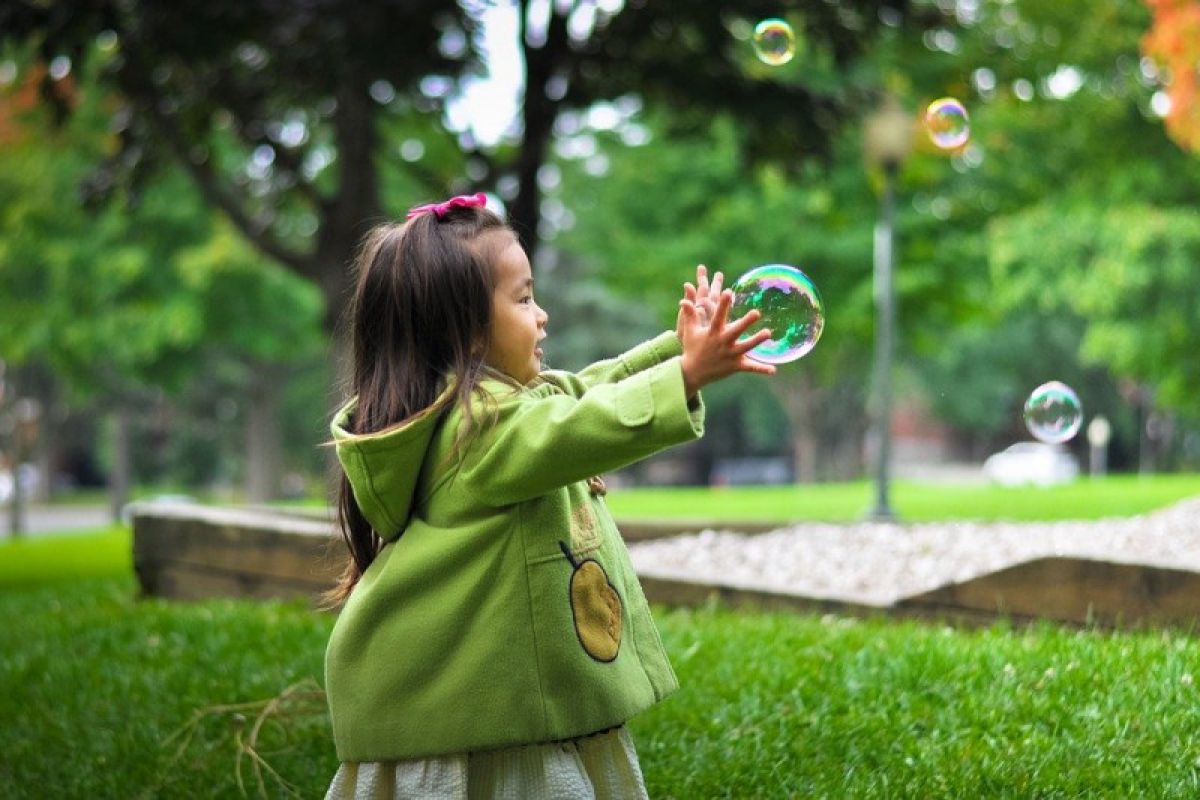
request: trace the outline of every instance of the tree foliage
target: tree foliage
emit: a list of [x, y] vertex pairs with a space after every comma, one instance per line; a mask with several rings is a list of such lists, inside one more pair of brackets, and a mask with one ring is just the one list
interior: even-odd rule
[[216, 224], [192, 186], [179, 171], [163, 171], [135, 195], [123, 194], [122, 201], [86, 207], [79, 194], [97, 160], [118, 147], [107, 126], [112, 98], [95, 87], [71, 92], [75, 110], [66, 125], [45, 125], [46, 106], [20, 106], [28, 84], [5, 96], [12, 127], [0, 159], [0, 262], [0, 307], [7, 322], [0, 337], [0, 350], [8, 360], [49, 359], [69, 385], [80, 392], [114, 396], [142, 387], [177, 387], [195, 371], [190, 359], [201, 349], [215, 349], [233, 357], [279, 362], [320, 352], [313, 323], [320, 318], [320, 300], [312, 288], [262, 259], [224, 224]]
[[[1183, 22], [1192, 3], [1127, 1], [811, 2], [787, 9], [756, 2], [511, 3], [526, 80], [514, 126], [496, 142], [483, 142], [447, 114], [452, 101], [485, 69], [478, 24], [486, 3], [392, 2], [362, 8], [332, 0], [241, 5], [224, 2], [167, 7], [103, 0], [69, 13], [54, 3], [3, 7], [0, 38], [22, 67], [19, 84], [72, 137], [70, 118], [86, 113], [96, 137], [88, 143], [48, 138], [48, 151], [0, 178], [24, 199], [2, 205], [11, 216], [5, 254], [28, 268], [1, 276], [14, 298], [47, 291], [57, 271], [28, 267], [44, 254], [77, 278], [104, 262], [112, 287], [135, 281], [107, 302], [154, 294], [165, 275], [197, 296], [183, 303], [164, 284], [154, 309], [175, 318], [124, 334], [119, 311], [105, 334], [119, 340], [103, 357], [131, 348], [166, 359], [206, 341], [263, 359], [284, 355], [318, 300], [257, 259], [262, 253], [319, 287], [327, 333], [346, 293], [350, 253], [365, 225], [416, 200], [486, 188], [501, 196], [530, 247], [542, 236], [553, 250], [535, 261], [541, 294], [553, 286], [551, 356], [562, 363], [603, 355], [672, 320], [680, 284], [700, 261], [733, 277], [762, 262], [793, 262], [811, 274], [827, 301], [828, 325], [818, 349], [775, 382], [775, 412], [794, 401], [792, 424], [815, 424], [810, 438], [828, 443], [860, 435], [874, 327], [871, 250], [882, 176], [862, 159], [860, 122], [886, 88], [914, 113], [943, 94], [961, 98], [971, 112], [972, 141], [956, 153], [937, 151], [917, 128], [916, 150], [900, 172], [897, 222], [900, 359], [943, 419], [998, 435], [1012, 433], [1013, 410], [1044, 362], [1109, 401], [1122, 378], [1159, 386], [1163, 400], [1183, 409], [1193, 388], [1186, 311], [1169, 301], [1195, 297], [1181, 265], [1192, 255], [1190, 209], [1200, 202], [1200, 163], [1165, 135], [1152, 97], [1166, 86], [1175, 116], [1190, 106], [1173, 65], [1169, 75], [1140, 54], [1196, 60]], [[798, 31], [797, 57], [785, 67], [769, 68], [755, 60], [747, 38], [754, 20], [783, 13]], [[12, 319], [28, 319], [5, 347], [34, 348], [57, 334], [34, 306], [11, 302]], [[68, 89], [93, 64], [109, 90], [87, 100]], [[54, 214], [67, 197], [93, 201], [92, 217]], [[1175, 323], [1156, 333], [1129, 330], [1138, 314]], [[56, 58], [74, 65], [67, 79], [53, 77]], [[12, 112], [0, 107], [0, 137], [12, 127]], [[227, 225], [204, 218], [205, 208], [221, 210]], [[152, 276], [149, 263], [173, 265]]]
[[1153, 15], [1153, 22], [1142, 41], [1143, 51], [1163, 65], [1167, 72], [1166, 93], [1171, 105], [1165, 119], [1168, 132], [1181, 147], [1200, 153], [1200, 78], [1197, 67], [1200, 62], [1200, 3], [1195, 0], [1145, 0]]
[[[887, 27], [835, 96], [853, 97], [855, 85], [890, 86], [916, 115], [936, 96], [963, 98], [971, 114], [973, 136], [966, 148], [949, 153], [936, 149], [921, 130], [901, 176], [898, 233], [899, 354], [915, 379], [909, 381], [943, 420], [990, 437], [1021, 436], [1020, 406], [1031, 387], [1053, 377], [1070, 381], [1088, 395], [1089, 407], [1120, 419], [1118, 384], [1124, 379], [1175, 382], [1170, 346], [1152, 364], [1092, 358], [1107, 312], [1067, 302], [1046, 306], [1047, 296], [1072, 289], [1070, 265], [1042, 257], [1021, 270], [1031, 290], [1021, 302], [1005, 302], [1017, 273], [988, 265], [1030, 208], [1091, 208], [1091, 226], [1075, 232], [1079, 242], [1104, 235], [1099, 227], [1128, 222], [1100, 212], [1111, 203], [1150, 205], [1172, 218], [1199, 200], [1199, 166], [1164, 136], [1150, 102], [1159, 80], [1138, 57], [1138, 44], [1150, 17], [1138, 1], [1107, 4], [995, 2], [953, 6], [918, 3], [909, 11], [922, 25]], [[568, 128], [560, 199], [576, 213], [556, 244], [591, 260], [615, 292], [666, 310], [679, 281], [696, 261], [736, 274], [761, 262], [786, 259], [809, 271], [825, 296], [830, 322], [817, 349], [776, 382], [784, 400], [801, 390], [787, 382], [789, 372], [814, 377], [829, 406], [807, 405], [820, 428], [845, 436], [855, 429], [831, 412], [862, 408], [873, 330], [871, 236], [877, 212], [878, 176], [862, 161], [858, 126], [853, 120], [829, 140], [829, 159], [815, 159], [792, 139], [780, 137], [781, 149], [751, 161], [753, 127], [735, 114], [711, 113], [706, 119], [649, 105], [609, 131]], [[1049, 223], [1025, 236], [1026, 256], [1056, 252], [1063, 231]], [[1185, 288], [1165, 276], [1144, 273], [1147, 282]], [[1063, 210], [1060, 225], [1077, 218]], [[854, 386], [848, 397], [835, 387]]]
[[[944, 263], [943, 273], [963, 283], [961, 315], [922, 319], [927, 333], [918, 339], [919, 365], [936, 413], [960, 425], [1019, 435], [1019, 405], [1032, 386], [1051, 378], [1076, 382], [1090, 414], [1102, 409], [1113, 421], [1123, 420], [1121, 387], [1133, 380], [1149, 387], [1177, 383], [1187, 358], [1172, 345], [1156, 348], [1158, 355], [1140, 362], [1101, 353], [1102, 330], [1137, 306], [1148, 326], [1156, 310], [1149, 286], [1171, 287], [1186, 297], [1191, 290], [1132, 249], [1130, 268], [1147, 284], [1146, 292], [1113, 292], [1123, 310], [1082, 302], [1082, 296], [1116, 290], [1117, 284], [1097, 281], [1091, 254], [1105, 250], [1113, 259], [1130, 247], [1116, 241], [1145, 225], [1141, 212], [1182, 223], [1200, 199], [1200, 165], [1165, 135], [1152, 101], [1162, 77], [1138, 51], [1151, 18], [1143, 3], [1124, 0], [1112, 3], [982, 3], [928, 42], [928, 54], [909, 63], [926, 65], [914, 74], [943, 75], [945, 83], [924, 83], [927, 99], [940, 90], [963, 99], [971, 113], [972, 138], [966, 147], [955, 153], [918, 152], [906, 174], [916, 216], [900, 223], [908, 244], [904, 258]], [[1165, 388], [1159, 399], [1182, 411], [1178, 392]], [[1118, 435], [1139, 439], [1138, 430], [1118, 426]]]
[[989, 233], [991, 259], [997, 283], [1005, 288], [997, 301], [1009, 307], [1031, 304], [1047, 315], [1072, 314], [1083, 321], [1080, 352], [1087, 360], [1105, 366], [1114, 373], [1156, 386], [1159, 402], [1200, 420], [1200, 313], [1200, 276], [1194, 266], [1200, 262], [1200, 215], [1194, 209], [1164, 209], [1132, 204], [1108, 208], [1039, 206], [997, 223]]
[[[396, 214], [416, 196], [479, 188], [504, 188], [517, 229], [531, 254], [536, 245], [540, 210], [539, 175], [559, 112], [634, 92], [672, 100], [684, 120], [703, 118], [713, 109], [733, 109], [749, 130], [750, 154], [796, 147], [821, 154], [855, 103], [846, 83], [833, 79], [859, 57], [884, 18], [900, 17], [906, 0], [873, 0], [852, 9], [835, 4], [807, 4], [794, 16], [814, 68], [774, 74], [767, 82], [761, 66], [748, 68], [746, 38], [752, 21], [775, 10], [770, 4], [629, 3], [617, 10], [585, 0], [563, 3], [515, 2], [526, 79], [518, 123], [509, 137], [493, 146], [478, 142], [469, 130], [448, 130], [447, 105], [480, 66], [477, 23], [487, 3], [396, 0], [363, 5], [334, 0], [248, 4], [223, 0], [167, 6], [100, 0], [77, 9], [67, 4], [20, 4], [0, 10], [0, 41], [31, 49], [46, 64], [63, 57], [79, 62], [99, 39], [110, 52], [103, 74], [120, 95], [122, 150], [95, 175], [99, 192], [169, 159], [191, 174], [209, 206], [220, 209], [258, 249], [322, 287], [331, 331], [348, 284], [345, 265], [366, 226], [384, 214]], [[43, 95], [63, 117], [70, 109], [55, 100], [52, 78], [43, 81]]]
[[[113, 397], [151, 385], [177, 385], [188, 369], [186, 355], [202, 337], [202, 312], [189, 295], [178, 291], [170, 261], [177, 248], [202, 239], [206, 228], [195, 207], [179, 202], [180, 181], [161, 181], [136, 209], [106, 208], [90, 212], [80, 207], [78, 189], [96, 157], [112, 144], [98, 127], [105, 110], [95, 96], [82, 99], [71, 124], [51, 131], [25, 116], [14, 115], [14, 127], [0, 158], [0, 280], [0, 310], [7, 322], [0, 333], [0, 352], [9, 360], [47, 359], [76, 393]], [[24, 112], [35, 117], [44, 109], [34, 106]]]

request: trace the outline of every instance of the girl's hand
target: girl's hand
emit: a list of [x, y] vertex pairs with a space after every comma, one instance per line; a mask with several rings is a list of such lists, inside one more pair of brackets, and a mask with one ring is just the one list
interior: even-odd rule
[[697, 302], [686, 298], [680, 301], [677, 329], [683, 347], [682, 368], [687, 398], [692, 399], [700, 388], [737, 372], [748, 372], [766, 375], [775, 375], [775, 366], [758, 362], [745, 355], [755, 347], [771, 337], [770, 330], [763, 329], [739, 343], [738, 338], [761, 317], [761, 312], [753, 310], [734, 322], [728, 322], [728, 313], [733, 300], [733, 291], [725, 290], [720, 292], [711, 318], [707, 323], [703, 320]]
[[[715, 313], [723, 282], [723, 275], [720, 271], [716, 272], [710, 286], [705, 265], [701, 264], [697, 266], [697, 280], [695, 285], [688, 282], [683, 285], [684, 291], [684, 299], [694, 303], [700, 313], [701, 321], [706, 325], [710, 323]], [[678, 335], [682, 338], [682, 332], [677, 330]]]

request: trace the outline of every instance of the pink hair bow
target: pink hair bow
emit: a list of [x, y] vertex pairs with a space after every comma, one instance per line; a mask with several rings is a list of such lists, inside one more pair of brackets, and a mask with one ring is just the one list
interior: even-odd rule
[[424, 213], [433, 213], [440, 221], [453, 207], [484, 207], [486, 203], [486, 195], [481, 192], [473, 195], [466, 195], [456, 196], [440, 203], [416, 206], [408, 211], [405, 219], [409, 220]]

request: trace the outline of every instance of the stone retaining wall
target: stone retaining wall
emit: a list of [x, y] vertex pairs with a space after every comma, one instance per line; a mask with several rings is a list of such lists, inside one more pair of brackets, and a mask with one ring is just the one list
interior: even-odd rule
[[[749, 586], [700, 581], [683, 575], [643, 570], [639, 575], [649, 600], [674, 605], [699, 605], [716, 599], [728, 605], [862, 616], [889, 615], [938, 619], [970, 624], [987, 624], [1002, 616], [1017, 621], [1048, 619], [1068, 624], [1113, 626], [1174, 625], [1192, 628], [1200, 618], [1200, 572], [1072, 557], [1030, 559], [958, 584], [953, 583], [885, 605], [847, 598], [821, 598]], [[325, 512], [151, 504], [133, 507], [134, 570], [145, 594], [181, 600], [220, 596], [259, 598], [306, 598], [313, 601], [336, 582], [346, 551]], [[716, 526], [698, 521], [693, 523], [620, 523], [627, 540], [645, 540]]]
[[220, 508], [196, 505], [155, 504], [133, 506], [133, 565], [144, 594], [177, 599], [196, 599], [221, 596], [257, 598], [314, 598], [335, 584], [346, 549], [334, 535], [330, 522], [311, 515], [287, 514], [264, 510]]
[[[259, 598], [315, 598], [335, 583], [344, 563], [345, 545], [335, 533], [328, 509], [278, 509], [267, 507], [224, 508], [192, 504], [148, 503], [132, 505], [134, 567], [143, 591], [148, 595], [182, 599], [228, 596]], [[670, 536], [704, 527], [702, 522], [667, 523], [631, 521], [622, 524], [622, 532], [630, 542]], [[740, 530], [768, 530], [771, 525], [739, 525]]]

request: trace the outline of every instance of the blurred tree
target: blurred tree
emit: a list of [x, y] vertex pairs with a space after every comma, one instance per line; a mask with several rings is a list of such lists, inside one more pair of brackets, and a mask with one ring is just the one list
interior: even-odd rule
[[1200, 78], [1197, 66], [1200, 62], [1200, 3], [1195, 0], [1145, 0], [1153, 15], [1153, 24], [1142, 40], [1142, 50], [1165, 68], [1165, 95], [1170, 103], [1165, 119], [1168, 132], [1181, 147], [1200, 153]]
[[[1002, 440], [1023, 435], [1018, 411], [1027, 391], [1050, 377], [1069, 380], [1087, 395], [1089, 414], [1102, 409], [1118, 428], [1118, 447], [1137, 448], [1139, 409], [1131, 409], [1119, 388], [1127, 378], [1154, 385], [1147, 368], [1169, 381], [1175, 367], [1163, 360], [1140, 365], [1092, 356], [1099, 311], [1066, 298], [1086, 284], [1075, 262], [1083, 248], [1062, 249], [1062, 240], [1100, 244], [1113, 234], [1100, 226], [1125, 221], [1103, 213], [1113, 207], [1150, 207], [1173, 218], [1200, 203], [1200, 164], [1165, 137], [1154, 95], [1162, 88], [1163, 74], [1139, 54], [1139, 43], [1152, 19], [1143, 3], [1133, 0], [1099, 4], [1072, 1], [1051, 4], [1019, 1], [956, 5], [943, 27], [920, 41], [898, 42], [911, 81], [909, 93], [922, 103], [945, 93], [961, 98], [970, 110], [972, 138], [964, 148], [948, 154], [937, 151], [926, 141], [906, 173], [913, 208], [900, 224], [905, 244], [902, 271], [916, 260], [943, 264], [939, 273], [962, 284], [958, 305], [919, 320], [914, 364], [928, 386], [933, 410], [947, 420], [977, 429], [976, 443], [986, 447], [989, 429]], [[1024, 237], [1015, 260], [987, 270], [1017, 231]], [[1168, 276], [1149, 271], [1141, 276], [1152, 285], [1181, 287]], [[1014, 294], [1008, 284], [1019, 276], [1024, 291]], [[1020, 266], [1025, 257], [1040, 268]]]
[[338, 0], [251, 5], [210, 2], [169, 9], [103, 0], [81, 9], [54, 5], [9, 6], [0, 11], [0, 37], [49, 67], [41, 84], [43, 99], [64, 119], [71, 108], [58, 94], [54, 75], [98, 49], [103, 72], [125, 101], [112, 112], [121, 146], [100, 165], [86, 185], [89, 196], [103, 197], [117, 189], [135, 195], [153, 172], [172, 160], [189, 173], [209, 205], [222, 210], [241, 234], [268, 255], [322, 287], [327, 331], [332, 329], [349, 285], [346, 264], [366, 224], [420, 195], [493, 186], [509, 201], [512, 220], [532, 256], [538, 240], [543, 169], [558, 118], [565, 109], [590, 109], [598, 99], [638, 96], [676, 109], [671, 119], [680, 132], [706, 122], [715, 110], [728, 109], [742, 130], [732, 163], [747, 165], [772, 160], [789, 174], [809, 157], [828, 160], [838, 131], [875, 89], [855, 67], [879, 28], [901, 24], [907, 0], [880, 0], [857, 5], [807, 4], [788, 16], [799, 32], [800, 56], [788, 69], [769, 69], [754, 59], [748, 39], [754, 21], [777, 12], [775, 5], [748, 1], [725, 6], [672, 2], [627, 4], [514, 2], [525, 76], [519, 118], [510, 133], [496, 144], [481, 143], [467, 125], [451, 125], [449, 105], [479, 70], [479, 21], [491, 3], [394, 2], [355, 6]]
[[[465, 66], [465, 35], [474, 23], [458, 6], [433, 0], [355, 4], [331, 0], [272, 3], [209, 2], [167, 6], [102, 0], [86, 4], [6, 4], [0, 12], [0, 38], [21, 48], [32, 48], [48, 69], [42, 95], [62, 117], [71, 110], [53, 89], [55, 64], [79, 66], [96, 48], [102, 51], [102, 72], [123, 100], [110, 111], [121, 145], [93, 173], [88, 189], [103, 196], [119, 185], [137, 193], [150, 173], [170, 162], [189, 173], [209, 207], [220, 209], [237, 229], [262, 252], [320, 286], [326, 301], [326, 327], [331, 330], [349, 286], [346, 264], [365, 227], [382, 215], [388, 168], [399, 162], [394, 143], [381, 141], [382, 116], [404, 113], [413, 127], [431, 129], [444, 104], [444, 83]], [[460, 158], [436, 166], [445, 172], [405, 169], [406, 194], [439, 192], [461, 168]]]
[[[109, 109], [119, 141], [87, 184], [91, 194], [136, 197], [146, 178], [170, 159], [177, 160], [248, 241], [322, 287], [327, 327], [338, 314], [352, 243], [372, 216], [401, 209], [416, 196], [493, 186], [505, 200], [531, 252], [540, 233], [568, 254], [544, 263], [579, 261], [585, 268], [572, 309], [633, 297], [664, 316], [673, 313], [676, 288], [698, 260], [732, 273], [765, 260], [796, 260], [817, 279], [832, 315], [821, 346], [800, 366], [813, 383], [783, 392], [782, 401], [807, 398], [792, 411], [793, 422], [836, 432], [862, 395], [871, 323], [870, 250], [875, 201], [862, 169], [854, 119], [885, 84], [916, 109], [944, 93], [963, 98], [972, 114], [973, 141], [957, 153], [942, 153], [927, 143], [905, 166], [899, 222], [901, 323], [911, 366], [977, 365], [984, 330], [1009, 341], [1069, 342], [1070, 334], [1020, 334], [1039, 325], [996, 309], [986, 225], [1048, 201], [1060, 207], [1136, 202], [1166, 211], [1200, 200], [1200, 165], [1163, 137], [1152, 99], [1163, 78], [1137, 50], [1152, 17], [1141, 2], [1012, 2], [810, 3], [786, 13], [799, 34], [796, 59], [772, 69], [754, 60], [747, 38], [754, 20], [779, 11], [764, 4], [521, 2], [497, 5], [515, 10], [526, 83], [517, 124], [496, 143], [482, 142], [467, 125], [451, 120], [448, 107], [478, 72], [482, 2], [375, 4], [366, 11], [339, 2], [235, 6], [222, 2], [168, 9], [103, 0], [80, 11], [52, 5], [5, 6], [0, 12], [0, 37], [47, 70], [40, 86], [50, 107], [66, 112], [62, 73], [96, 47], [125, 102]], [[1021, 358], [998, 360], [998, 373], [973, 368], [955, 387], [961, 408], [934, 405], [950, 418], [976, 419], [998, 383], [1021, 384]], [[1073, 318], [1064, 330], [1082, 331], [1085, 321]]]
[[[1137, 198], [1169, 206], [1199, 201], [1200, 169], [1163, 136], [1149, 102], [1159, 80], [1138, 57], [1138, 41], [1150, 18], [1137, 0], [1109, 4], [1012, 2], [917, 4], [909, 12], [920, 24], [886, 26], [834, 96], [849, 97], [865, 86], [891, 85], [916, 112], [938, 95], [960, 96], [971, 111], [973, 135], [969, 145], [950, 154], [934, 147], [922, 131], [901, 179], [898, 280], [902, 362], [919, 377], [932, 410], [949, 423], [979, 431], [972, 448], [977, 456], [999, 439], [1022, 435], [1019, 410], [1026, 394], [1050, 372], [1087, 389], [1090, 409], [1104, 408], [1126, 434], [1131, 414], [1119, 412], [1118, 378], [1125, 374], [1116, 363], [1081, 362], [1080, 341], [1089, 322], [1065, 306], [1053, 311], [998, 303], [1005, 279], [987, 269], [992, 247], [987, 226], [1050, 198], [1097, 204]], [[591, 261], [612, 292], [669, 313], [679, 281], [701, 260], [732, 275], [769, 260], [791, 260], [812, 274], [826, 299], [830, 322], [816, 351], [770, 384], [793, 410], [789, 416], [799, 460], [829, 465], [831, 445], [814, 458], [813, 442], [853, 437], [865, 389], [872, 325], [870, 255], [875, 209], [872, 174], [864, 175], [853, 123], [828, 140], [829, 159], [816, 158], [793, 138], [779, 136], [780, 149], [761, 148], [757, 167], [746, 160], [759, 129], [737, 116], [711, 112], [703, 124], [687, 111], [631, 102], [600, 115], [563, 114], [546, 222], [566, 230], [553, 243]], [[795, 65], [806, 80], [837, 86], [800, 47]], [[1032, 282], [1056, 283], [1057, 275], [1029, 272]], [[795, 375], [813, 376], [812, 386], [795, 385]]]
[[[906, 0], [879, 0], [855, 6], [807, 4], [796, 15], [807, 45], [825, 67], [816, 78], [771, 84], [745, 73], [746, 43], [731, 45], [730, 29], [745, 40], [752, 20], [776, 12], [773, 4], [742, 2], [735, 12], [714, 4], [671, 3], [515, 2], [526, 87], [515, 134], [495, 147], [485, 147], [464, 127], [458, 136], [440, 126], [460, 75], [477, 70], [478, 24], [489, 3], [410, 0], [356, 4], [335, 0], [257, 4], [214, 1], [167, 6], [99, 0], [82, 7], [65, 4], [16, 4], [0, 9], [0, 41], [31, 49], [48, 65], [77, 63], [97, 42], [110, 53], [104, 72], [128, 103], [113, 112], [123, 145], [95, 175], [91, 186], [99, 192], [147, 173], [167, 155], [191, 174], [209, 205], [220, 209], [257, 248], [323, 288], [327, 327], [331, 331], [349, 286], [346, 265], [365, 226], [417, 195], [492, 185], [506, 186], [514, 222], [532, 256], [540, 210], [538, 178], [559, 110], [588, 107], [597, 99], [644, 91], [682, 103], [698, 119], [714, 108], [734, 108], [745, 125], [756, 130], [752, 150], [777, 150], [792, 143], [820, 153], [852, 104], [826, 81], [858, 56], [881, 18], [899, 17]], [[63, 116], [70, 110], [55, 93], [49, 72], [42, 95]]]
[[210, 360], [227, 360], [234, 376], [231, 382], [244, 408], [244, 488], [247, 501], [264, 502], [279, 497], [283, 451], [282, 404], [290, 379], [313, 367], [313, 358], [323, 350], [320, 332], [323, 304], [317, 288], [291, 275], [278, 265], [264, 262], [227, 224], [218, 222], [208, 240], [178, 253], [178, 265], [183, 291], [190, 293], [205, 311], [205, 330], [201, 348]]
[[[0, 329], [0, 352], [15, 363], [44, 358], [74, 397], [104, 397], [116, 421], [117, 437], [125, 442], [130, 410], [154, 383], [177, 387], [189, 369], [186, 356], [196, 342], [201, 326], [200, 313], [188, 297], [175, 292], [169, 271], [161, 268], [177, 245], [202, 238], [205, 226], [172, 196], [177, 187], [164, 186], [132, 217], [113, 208], [87, 215], [80, 206], [77, 187], [107, 144], [94, 123], [107, 112], [96, 96], [84, 96], [60, 78], [55, 90], [77, 107], [73, 123], [52, 133], [36, 123], [46, 107], [24, 103], [34, 82], [21, 85], [5, 105], [21, 114], [9, 111], [0, 182], [0, 309], [7, 324]], [[114, 514], [127, 497], [129, 476], [127, 450], [119, 444], [112, 477]]]
[[[809, 273], [827, 303], [827, 325], [817, 348], [800, 362], [782, 367], [775, 379], [741, 381], [741, 392], [722, 399], [730, 405], [713, 409], [713, 427], [727, 424], [723, 417], [761, 419], [775, 416], [753, 405], [761, 395], [773, 396], [779, 416], [789, 421], [795, 474], [801, 481], [858, 474], [858, 457], [834, 459], [844, 440], [861, 443], [861, 417], [872, 327], [870, 275], [873, 197], [855, 155], [844, 157], [857, 141], [853, 134], [832, 146], [838, 154], [827, 165], [819, 159], [806, 163], [801, 180], [789, 180], [783, 169], [767, 161], [751, 169], [739, 165], [742, 130], [731, 117], [721, 115], [691, 136], [666, 136], [663, 115], [649, 114], [636, 124], [645, 128], [645, 143], [631, 148], [622, 144], [623, 129], [608, 133], [580, 133], [597, 140], [597, 155], [561, 159], [562, 182], [553, 196], [571, 209], [570, 229], [555, 237], [554, 246], [586, 256], [593, 274], [614, 295], [623, 298], [662, 326], [672, 327], [684, 280], [693, 281], [698, 262], [725, 274], [727, 288], [746, 270], [765, 263], [792, 263]], [[734, 429], [707, 442], [714, 451], [727, 450], [721, 439], [738, 440]], [[597, 170], [597, 157], [604, 169], [602, 182], [588, 172]], [[569, 154], [578, 151], [568, 138], [562, 148]], [[776, 442], [786, 439], [786, 430], [775, 430]]]
[[7, 322], [0, 330], [0, 356], [19, 364], [34, 360], [48, 362], [76, 402], [95, 402], [115, 416], [112, 428], [119, 441], [109, 448], [114, 510], [119, 509], [128, 494], [132, 457], [127, 446], [132, 409], [151, 403], [162, 390], [177, 394], [204, 373], [211, 362], [201, 357], [207, 351], [244, 364], [242, 391], [259, 401], [248, 403], [251, 418], [272, 423], [250, 426], [245, 440], [252, 498], [272, 497], [280, 445], [271, 410], [284, 383], [277, 371], [320, 351], [321, 302], [316, 290], [275, 266], [266, 264], [225, 226], [216, 226], [184, 175], [165, 169], [142, 187], [135, 204], [103, 204], [85, 211], [78, 198], [78, 186], [102, 154], [116, 145], [105, 131], [110, 112], [104, 92], [67, 90], [75, 111], [67, 123], [53, 128], [44, 124], [46, 107], [27, 102], [32, 80], [0, 95], [0, 116], [7, 120], [0, 160], [0, 314]]
[[1166, 209], [1130, 204], [1104, 208], [1094, 206], [1068, 207], [1046, 204], [997, 222], [989, 234], [992, 267], [998, 284], [1005, 287], [996, 300], [1005, 307], [1034, 305], [1047, 314], [1072, 313], [1084, 322], [1081, 352], [1090, 362], [1102, 364], [1117, 374], [1154, 386], [1158, 402], [1196, 420], [1200, 418], [1200, 285], [1200, 214], [1193, 209]]

